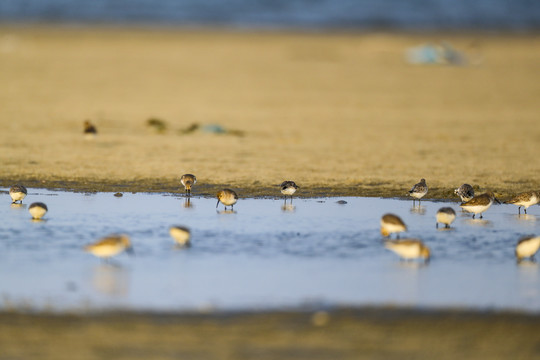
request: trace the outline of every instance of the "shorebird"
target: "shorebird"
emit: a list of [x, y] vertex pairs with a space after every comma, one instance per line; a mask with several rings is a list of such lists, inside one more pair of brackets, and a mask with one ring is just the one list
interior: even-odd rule
[[224, 189], [220, 191], [219, 191], [217, 195], [218, 201], [216, 207], [217, 208], [219, 204], [219, 202], [223, 203], [225, 207], [225, 211], [227, 208], [227, 206], [231, 206], [232, 209], [234, 205], [237, 202], [238, 196], [233, 190], [228, 189]]
[[189, 195], [191, 194], [191, 187], [195, 184], [197, 180], [195, 175], [191, 174], [183, 174], [180, 180], [182, 184], [185, 188], [185, 193]]
[[445, 228], [449, 228], [451, 223], [455, 220], [456, 216], [455, 212], [452, 208], [448, 207], [444, 207], [439, 209], [436, 215], [436, 228], [438, 228], [438, 224], [440, 223], [445, 224]]
[[381, 234], [386, 237], [391, 235], [393, 233], [397, 233], [397, 237], [399, 238], [399, 233], [407, 230], [406, 226], [402, 219], [396, 215], [392, 214], [385, 214], [381, 219]]
[[428, 191], [428, 187], [426, 183], [425, 179], [422, 178], [419, 183], [415, 184], [409, 191], [409, 195], [413, 197], [413, 207], [414, 205], [415, 199], [419, 199], [419, 203], [421, 198], [426, 195]]
[[92, 124], [91, 124], [89, 120], [85, 120], [87, 121], [84, 121], [84, 128], [83, 132], [85, 136], [87, 139], [91, 139], [95, 137], [97, 135], [97, 131], [96, 127]]
[[110, 235], [103, 238], [92, 244], [85, 246], [84, 250], [93, 254], [94, 256], [107, 259], [120, 253], [125, 250], [129, 254], [133, 253], [133, 249], [129, 237], [126, 235]]
[[170, 236], [174, 239], [177, 244], [181, 246], [189, 246], [190, 244], [190, 238], [191, 234], [189, 229], [187, 227], [179, 226], [174, 226], [170, 227], [169, 232]]
[[527, 214], [527, 208], [540, 202], [540, 193], [536, 191], [531, 191], [525, 192], [519, 194], [510, 200], [505, 203], [513, 204], [518, 206], [518, 214], [520, 214], [521, 207], [524, 207], [524, 213]]
[[280, 185], [281, 189], [281, 193], [285, 195], [285, 200], [286, 198], [286, 196], [289, 195], [291, 196], [291, 203], [292, 201], [293, 195], [296, 191], [298, 188], [294, 181], [285, 181]]
[[384, 247], [390, 250], [399, 255], [402, 259], [409, 260], [423, 258], [424, 261], [429, 261], [430, 255], [430, 251], [428, 247], [423, 244], [421, 240], [415, 239], [405, 239], [401, 240], [387, 240]]
[[26, 197], [27, 193], [27, 189], [22, 185], [19, 184], [12, 186], [9, 191], [10, 196], [12, 199], [12, 203], [16, 203], [19, 200], [22, 205], [22, 200]]
[[536, 253], [540, 247], [540, 236], [527, 236], [520, 239], [517, 244], [515, 250], [515, 254], [518, 261], [520, 261], [525, 258], [533, 258]]
[[45, 215], [48, 210], [47, 205], [41, 202], [34, 202], [28, 208], [31, 215], [34, 220], [39, 220]]
[[499, 200], [495, 198], [493, 192], [489, 191], [477, 196], [470, 200], [461, 204], [460, 206], [467, 211], [473, 213], [473, 220], [476, 214], [480, 213], [480, 218], [483, 218], [482, 213], [486, 211], [492, 205], [494, 201], [500, 204]]
[[466, 202], [470, 200], [474, 197], [474, 190], [472, 186], [468, 184], [462, 184], [459, 188], [455, 189], [454, 192], [456, 194], [461, 198], [462, 202]]

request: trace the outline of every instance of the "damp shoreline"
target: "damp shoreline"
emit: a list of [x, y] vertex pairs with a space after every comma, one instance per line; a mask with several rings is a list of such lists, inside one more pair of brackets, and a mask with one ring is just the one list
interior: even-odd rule
[[[8, 188], [15, 184], [21, 184], [28, 188], [37, 190], [42, 189], [54, 191], [93, 193], [127, 193], [184, 194], [184, 189], [179, 180], [140, 179], [131, 181], [97, 180], [71, 180], [51, 179], [39, 180], [34, 178], [8, 179], [0, 179], [0, 187]], [[355, 185], [337, 184], [331, 186], [323, 184], [307, 185], [297, 183], [301, 188], [294, 194], [294, 198], [345, 197], [373, 197], [411, 199], [408, 195], [409, 188], [402, 188], [398, 182], [381, 184], [375, 183], [360, 183]], [[230, 184], [208, 183], [203, 184], [199, 182], [193, 187], [192, 196], [215, 197], [217, 192], [225, 188], [234, 189], [240, 198], [278, 198], [283, 196], [280, 192], [279, 184]], [[454, 188], [446, 188], [430, 186], [428, 194], [421, 200], [447, 200], [460, 201], [459, 197], [454, 192]], [[515, 187], [502, 186], [490, 188], [499, 199], [511, 198], [517, 194]], [[480, 194], [487, 190], [474, 185], [476, 192]], [[534, 190], [534, 187], [525, 189], [522, 191]]]

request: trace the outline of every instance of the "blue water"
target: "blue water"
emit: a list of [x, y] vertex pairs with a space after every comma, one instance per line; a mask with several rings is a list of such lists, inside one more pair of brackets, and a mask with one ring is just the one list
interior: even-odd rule
[[0, 22], [45, 22], [60, 23], [162, 25], [189, 26], [222, 26], [236, 28], [285, 28], [318, 29], [493, 29], [532, 30], [540, 29], [540, 1], [533, 0], [339, 0], [136, 0], [1, 0], [0, 4]]
[[[239, 199], [232, 214], [215, 208], [216, 199], [194, 196], [188, 208], [185, 198], [163, 194], [127, 194], [117, 199], [111, 193], [85, 194], [30, 189], [23, 206], [12, 206], [7, 192], [0, 196], [0, 309], [10, 308], [67, 311], [111, 309], [184, 311], [276, 309], [310, 306], [341, 306], [390, 305], [426, 308], [507, 309], [540, 313], [540, 268], [538, 263], [527, 261], [517, 264], [514, 255], [515, 244], [522, 235], [540, 234], [540, 206], [530, 207], [528, 216], [517, 216], [517, 207], [510, 205], [492, 206], [484, 215], [484, 219], [472, 220], [469, 214], [461, 213], [456, 203], [423, 201], [421, 207], [413, 207], [410, 200], [344, 197], [348, 204], [338, 204], [336, 198], [295, 199], [292, 206], [285, 207], [282, 199]], [[420, 238], [431, 248], [432, 258], [428, 264], [400, 261], [396, 255], [384, 248], [379, 230], [380, 216], [387, 212], [397, 213], [407, 224], [410, 230], [403, 236]], [[82, 250], [83, 246], [111, 233], [127, 233], [131, 239], [136, 255], [120, 254], [109, 264]], [[192, 247], [185, 249], [177, 249], [167, 231], [171, 225], [185, 225], [192, 229]], [[452, 206], [459, 214], [451, 230], [436, 230], [435, 213], [441, 206]], [[43, 222], [32, 222], [27, 206], [36, 200], [46, 203], [50, 209]]]

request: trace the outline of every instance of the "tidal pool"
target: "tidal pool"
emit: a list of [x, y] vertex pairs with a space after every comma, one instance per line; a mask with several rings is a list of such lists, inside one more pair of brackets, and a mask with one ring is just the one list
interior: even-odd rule
[[[454, 308], [540, 312], [540, 269], [537, 263], [528, 261], [517, 264], [514, 255], [515, 244], [522, 235], [540, 233], [540, 207], [529, 207], [529, 215], [517, 216], [517, 207], [512, 205], [494, 205], [484, 215], [484, 219], [472, 220], [470, 214], [462, 213], [457, 203], [425, 201], [413, 208], [410, 200], [371, 198], [329, 198], [295, 199], [285, 207], [283, 199], [240, 199], [232, 212], [223, 212], [223, 204], [216, 210], [216, 199], [193, 196], [188, 203], [187, 198], [165, 194], [127, 194], [115, 198], [112, 193], [85, 194], [31, 189], [22, 206], [12, 205], [7, 190], [3, 188], [0, 235], [0, 309], [72, 311], [129, 310], [173, 311], [256, 310], [338, 306], [402, 306], [418, 308]], [[431, 249], [433, 259], [427, 264], [400, 261], [397, 256], [384, 248], [379, 230], [380, 216], [390, 211], [402, 217], [410, 230], [401, 236], [421, 238]], [[105, 262], [83, 251], [85, 245], [111, 233], [127, 233], [131, 238], [136, 255], [121, 254], [110, 262]], [[168, 233], [170, 225], [185, 225], [192, 229], [192, 247], [177, 249]], [[452, 206], [459, 215], [450, 230], [435, 229], [435, 213], [442, 206]], [[49, 209], [42, 222], [31, 221], [28, 204], [37, 201], [46, 203]]]

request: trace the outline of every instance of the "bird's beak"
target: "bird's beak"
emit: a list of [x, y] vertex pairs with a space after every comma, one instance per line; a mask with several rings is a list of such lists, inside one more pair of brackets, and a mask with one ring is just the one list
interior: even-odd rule
[[218, 199], [216, 206], [216, 209], [218, 207], [220, 200]]
[[501, 204], [501, 202], [496, 198], [494, 198], [494, 199], [497, 204]]

